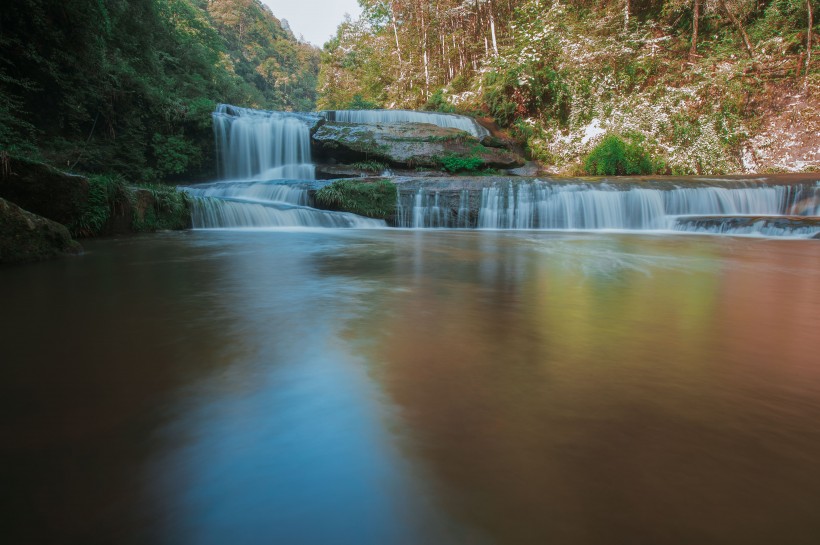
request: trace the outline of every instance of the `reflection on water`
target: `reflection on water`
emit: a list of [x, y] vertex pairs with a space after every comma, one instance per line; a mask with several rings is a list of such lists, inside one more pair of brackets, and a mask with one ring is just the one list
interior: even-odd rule
[[820, 495], [820, 372], [816, 345], [820, 322], [820, 245], [808, 241], [558, 233], [271, 231], [189, 233], [95, 242], [83, 258], [0, 270], [2, 366], [0, 379], [5, 533], [16, 543], [668, 543], [818, 543], [817, 499]]

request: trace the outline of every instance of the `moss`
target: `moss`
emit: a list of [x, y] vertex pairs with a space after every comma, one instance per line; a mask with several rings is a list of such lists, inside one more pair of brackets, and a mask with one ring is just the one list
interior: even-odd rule
[[136, 232], [151, 232], [159, 230], [179, 230], [189, 228], [191, 223], [190, 208], [190, 200], [186, 193], [178, 191], [175, 187], [159, 185], [150, 185], [139, 188], [135, 193], [135, 211], [132, 221], [132, 229]]
[[348, 180], [337, 180], [317, 191], [315, 195], [316, 206], [325, 209], [343, 211], [378, 219], [387, 219], [395, 214], [397, 190], [394, 184], [387, 180], [366, 181]]

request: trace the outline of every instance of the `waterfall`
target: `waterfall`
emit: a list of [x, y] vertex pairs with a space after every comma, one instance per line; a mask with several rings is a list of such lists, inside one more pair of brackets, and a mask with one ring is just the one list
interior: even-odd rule
[[[481, 197], [476, 220], [469, 216], [470, 197], [465, 190], [444, 195], [442, 191], [418, 190], [413, 194], [403, 193], [399, 199], [401, 214], [397, 219], [397, 225], [405, 227], [476, 227], [486, 229], [571, 229], [668, 230], [766, 235], [811, 236], [820, 232], [820, 224], [816, 217], [820, 211], [820, 184], [773, 185], [736, 183], [734, 187], [717, 186], [677, 187], [670, 185], [662, 187], [648, 187], [644, 184], [536, 183], [505, 183], [468, 191]], [[769, 220], [765, 217], [784, 218], [791, 216], [807, 217], [802, 221]]]
[[364, 124], [391, 123], [427, 123], [446, 128], [455, 128], [466, 132], [476, 137], [481, 138], [490, 134], [488, 130], [469, 117], [453, 114], [430, 112], [423, 112], [408, 110], [330, 110], [319, 113], [330, 121]]
[[192, 196], [192, 221], [194, 228], [339, 227], [373, 228], [384, 227], [386, 222], [362, 217], [353, 214], [314, 209], [304, 180], [314, 180], [314, 166], [311, 161], [310, 127], [319, 119], [315, 114], [298, 114], [247, 109], [222, 104], [212, 114], [220, 176], [225, 181], [179, 188]]
[[192, 208], [192, 222], [194, 228], [240, 228], [263, 227], [290, 227], [375, 228], [386, 227], [384, 222], [347, 213], [321, 210], [309, 207], [310, 197], [307, 189], [280, 182], [221, 182], [181, 188], [194, 198]]
[[313, 180], [315, 169], [311, 159], [310, 125], [317, 119], [311, 115], [256, 110], [220, 104], [212, 114], [220, 175], [221, 179], [230, 180], [264, 179], [286, 179]]

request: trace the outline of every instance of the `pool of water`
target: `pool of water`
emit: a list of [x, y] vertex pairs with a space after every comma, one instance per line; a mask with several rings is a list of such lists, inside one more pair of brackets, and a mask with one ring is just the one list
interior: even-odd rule
[[564, 544], [707, 543], [814, 544], [820, 542], [820, 354], [820, 244], [815, 241], [603, 233], [323, 230], [198, 231], [90, 242], [81, 258], [0, 269], [0, 424], [2, 432], [3, 533], [10, 543], [249, 544], [559, 543]]

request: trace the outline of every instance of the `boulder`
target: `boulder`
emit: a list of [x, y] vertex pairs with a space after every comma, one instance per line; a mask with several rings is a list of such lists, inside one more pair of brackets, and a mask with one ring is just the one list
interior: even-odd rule
[[15, 203], [26, 210], [65, 225], [75, 225], [80, 218], [84, 206], [88, 200], [89, 190], [89, 183], [86, 177], [64, 173], [44, 164], [16, 159], [10, 159], [0, 172], [0, 197]]
[[477, 168], [514, 168], [524, 164], [523, 158], [507, 150], [483, 146], [476, 138], [461, 130], [420, 123], [353, 124], [349, 123], [327, 122], [316, 130], [313, 137], [317, 158], [347, 163], [361, 161], [378, 161], [386, 163], [393, 167], [406, 168], [424, 167], [441, 168], [445, 158], [460, 158], [469, 164], [475, 164]]
[[75, 255], [82, 252], [81, 246], [71, 238], [67, 228], [60, 224], [27, 211], [4, 199], [0, 198], [0, 264], [32, 262], [67, 255]]

